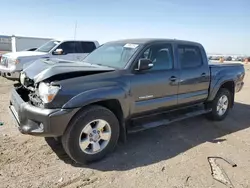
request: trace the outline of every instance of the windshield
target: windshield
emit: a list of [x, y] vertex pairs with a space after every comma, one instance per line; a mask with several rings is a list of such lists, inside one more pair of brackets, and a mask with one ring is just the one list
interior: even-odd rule
[[52, 40], [53, 41], [50, 41], [46, 43], [39, 47], [36, 51], [43, 52], [48, 52], [53, 48], [60, 43], [60, 41], [56, 41]]
[[117, 43], [108, 43], [101, 46], [88, 55], [84, 60], [86, 62], [93, 64], [97, 64], [111, 67], [118, 68], [124, 68], [127, 63], [134, 53], [135, 53], [139, 46], [138, 44]]

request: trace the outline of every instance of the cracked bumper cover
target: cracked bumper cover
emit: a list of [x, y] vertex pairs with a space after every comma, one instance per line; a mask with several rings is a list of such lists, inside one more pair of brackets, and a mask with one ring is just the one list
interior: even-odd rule
[[21, 133], [26, 134], [39, 136], [50, 137], [57, 137], [63, 135], [64, 132], [69, 122], [78, 109], [43, 109], [29, 104], [23, 100], [15, 89], [13, 89], [11, 95], [10, 107], [9, 108], [17, 123], [18, 128]]

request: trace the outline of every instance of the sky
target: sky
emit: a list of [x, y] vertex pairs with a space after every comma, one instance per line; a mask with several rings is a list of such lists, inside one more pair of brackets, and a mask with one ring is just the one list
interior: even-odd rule
[[250, 0], [211, 0], [207, 1], [201, 0], [89, 0], [10, 0], [6, 1], [2, 1], [0, 14], [1, 18], [0, 35], [12, 35], [53, 38], [67, 39], [97, 40], [102, 43], [112, 40], [128, 38], [172, 38], [195, 41], [202, 43], [208, 53], [241, 54], [246, 54], [250, 55]]

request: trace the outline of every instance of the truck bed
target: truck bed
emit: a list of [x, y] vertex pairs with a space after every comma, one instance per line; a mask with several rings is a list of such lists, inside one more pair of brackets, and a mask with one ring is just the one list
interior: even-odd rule
[[220, 63], [212, 62], [214, 63], [209, 62], [209, 67], [229, 67], [240, 66], [244, 66], [240, 63]]
[[213, 63], [209, 62], [209, 65], [211, 77], [210, 87], [211, 89], [210, 89], [209, 98], [212, 99], [215, 95], [220, 87], [220, 84], [224, 84], [222, 83], [226, 81], [230, 81], [234, 82], [234, 90], [235, 92], [239, 92], [242, 88], [244, 84], [243, 80], [245, 75], [244, 65], [240, 63]]

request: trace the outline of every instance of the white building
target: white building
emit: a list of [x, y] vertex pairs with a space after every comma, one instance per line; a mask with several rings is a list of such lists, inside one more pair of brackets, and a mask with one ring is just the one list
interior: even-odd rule
[[50, 40], [52, 39], [48, 38], [44, 38], [30, 37], [16, 36], [0, 35], [0, 51], [10, 51], [14, 52], [16, 51], [20, 51], [32, 48], [36, 48], [49, 41]]

